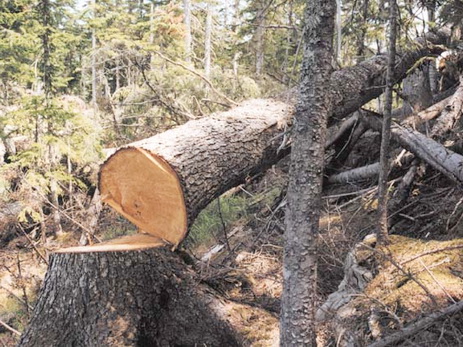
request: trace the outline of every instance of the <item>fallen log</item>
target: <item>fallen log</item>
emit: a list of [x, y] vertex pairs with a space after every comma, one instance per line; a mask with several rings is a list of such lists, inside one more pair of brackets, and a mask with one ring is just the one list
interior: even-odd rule
[[[454, 181], [459, 183], [463, 183], [463, 156], [449, 150], [442, 145], [420, 133], [410, 128], [403, 127], [397, 124], [393, 124], [391, 131], [392, 138], [400, 144], [404, 148], [411, 152], [417, 157], [421, 159], [438, 171], [442, 173]], [[381, 116], [371, 111], [364, 110], [362, 113], [367, 124], [376, 131], [380, 131], [381, 127]]]
[[[331, 79], [333, 102], [334, 102], [333, 115], [331, 122], [341, 119], [354, 112], [371, 100], [382, 94], [385, 86], [385, 74], [387, 62], [387, 55], [377, 55], [355, 66], [342, 69], [333, 73]], [[408, 51], [399, 53], [398, 62], [394, 68], [393, 79], [396, 83], [404, 78], [409, 70], [419, 59], [432, 54], [439, 54], [444, 50], [442, 46], [437, 46], [445, 43], [449, 34], [439, 30], [438, 34], [428, 33], [422, 37], [415, 39], [414, 43], [415, 49]]]
[[190, 122], [150, 138], [130, 144], [118, 150], [102, 165], [99, 176], [99, 188], [102, 200], [139, 227], [141, 231], [157, 237], [175, 247], [185, 238], [188, 228], [202, 209], [213, 200], [229, 189], [245, 181], [246, 177], [263, 170], [276, 162], [284, 153], [276, 153], [281, 142], [276, 138], [283, 125], [291, 121], [292, 107], [280, 102], [268, 100], [252, 100], [228, 112], [214, 115]]
[[[452, 127], [462, 114], [463, 96], [463, 85], [462, 83], [453, 95], [432, 105], [426, 109], [418, 113], [407, 117], [400, 125], [416, 129], [425, 122], [432, 120], [439, 116], [431, 131], [431, 137], [436, 138], [441, 136]], [[373, 177], [379, 174], [379, 163], [377, 162], [365, 166], [349, 170], [336, 174], [330, 175], [326, 181], [329, 183], [345, 183], [363, 180]], [[408, 157], [409, 163], [414, 157]], [[361, 116], [359, 120], [364, 120]]]

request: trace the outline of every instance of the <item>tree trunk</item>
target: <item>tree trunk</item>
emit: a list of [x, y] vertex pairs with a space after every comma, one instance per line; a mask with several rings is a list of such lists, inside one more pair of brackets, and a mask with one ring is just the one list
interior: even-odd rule
[[184, 15], [185, 33], [185, 37], [184, 41], [185, 47], [185, 59], [188, 63], [191, 62], [192, 52], [192, 44], [191, 23], [191, 4], [190, 0], [183, 0], [184, 8]]
[[281, 142], [276, 137], [284, 124], [291, 120], [292, 108], [284, 103], [267, 100], [253, 100], [227, 112], [189, 122], [179, 127], [121, 148], [104, 163], [100, 172], [99, 187], [102, 199], [135, 224], [143, 231], [161, 238], [176, 247], [185, 237], [187, 230], [201, 210], [214, 199], [229, 189], [241, 183], [253, 172], [258, 172], [276, 162], [284, 153], [277, 154], [277, 150]]
[[[331, 86], [334, 105], [332, 122], [341, 119], [354, 112], [371, 100], [376, 98], [383, 93], [385, 83], [385, 73], [387, 65], [387, 55], [377, 55], [369, 59], [352, 67], [344, 68], [333, 73], [331, 77]], [[430, 54], [442, 52], [442, 48], [435, 45], [442, 44], [448, 36], [441, 31], [437, 34], [427, 34], [423, 37], [417, 38], [415, 42], [418, 48], [405, 52], [399, 52], [400, 58], [394, 68], [393, 75], [394, 84], [401, 80], [406, 76], [408, 70], [421, 58]]]
[[[92, 89], [92, 105], [96, 110], [97, 106], [97, 98], [98, 80], [96, 63], [96, 44], [97, 46], [96, 37], [96, 29], [92, 27], [92, 42], [91, 63], [91, 67]], [[91, 0], [91, 4], [92, 8], [93, 18], [96, 19], [96, 0]]]
[[365, 60], [365, 40], [367, 32], [367, 25], [369, 5], [369, 0], [364, 0], [362, 6], [362, 17], [363, 23], [360, 29], [360, 37], [357, 44], [357, 61], [360, 62]]
[[317, 302], [317, 247], [314, 240], [318, 231], [327, 125], [327, 121], [332, 111], [330, 76], [332, 71], [334, 24], [336, 9], [336, 0], [324, 1], [307, 2], [305, 15], [306, 23], [311, 23], [305, 33], [305, 50], [301, 72], [300, 99], [296, 109], [293, 141], [287, 198], [288, 204], [286, 215], [286, 224], [283, 269], [284, 278], [280, 322], [280, 336], [281, 346], [316, 346], [315, 313]]
[[19, 346], [51, 346], [193, 346], [197, 345], [218, 346], [241, 346], [240, 338], [224, 317], [229, 313], [229, 304], [224, 300], [219, 298], [204, 286], [198, 284], [199, 280], [180, 258], [168, 250], [159, 248], [137, 252], [109, 252], [80, 254], [76, 253], [56, 253], [51, 256], [49, 269], [29, 326], [22, 335]]
[[335, 59], [338, 63], [342, 61], [341, 53], [342, 45], [342, 0], [336, 0], [337, 5], [336, 16], [336, 42]]
[[211, 53], [212, 49], [211, 47], [212, 25], [212, 5], [208, 3], [207, 8], [206, 22], [205, 29], [205, 50], [204, 65], [205, 77], [210, 80], [211, 64]]
[[381, 134], [380, 163], [380, 168], [378, 182], [378, 210], [377, 208], [378, 218], [377, 238], [379, 244], [384, 244], [388, 243], [388, 183], [388, 176], [390, 167], [389, 163], [390, 149], [391, 126], [392, 112], [392, 90], [394, 83], [393, 73], [395, 64], [397, 31], [397, 5], [396, 0], [389, 0], [390, 14], [389, 22], [390, 26], [389, 37], [389, 45], [387, 73], [385, 97], [385, 108], [383, 118]]
[[257, 11], [256, 20], [255, 22], [257, 27], [255, 32], [256, 50], [256, 75], [260, 76], [263, 72], [265, 56], [264, 48], [265, 30], [265, 14], [267, 7], [263, 2], [260, 7]]

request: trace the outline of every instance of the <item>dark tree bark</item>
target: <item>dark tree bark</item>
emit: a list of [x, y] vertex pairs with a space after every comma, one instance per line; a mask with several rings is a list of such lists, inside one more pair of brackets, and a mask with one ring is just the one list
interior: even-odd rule
[[389, 0], [390, 14], [389, 22], [390, 26], [389, 39], [389, 46], [385, 98], [385, 104], [381, 135], [380, 162], [380, 168], [378, 182], [378, 215], [377, 238], [379, 244], [384, 244], [388, 242], [388, 182], [388, 176], [390, 167], [389, 163], [390, 145], [391, 129], [392, 107], [392, 90], [394, 83], [393, 73], [394, 69], [396, 52], [397, 26], [397, 5], [396, 0]]
[[296, 110], [289, 182], [287, 197], [288, 205], [286, 216], [286, 224], [283, 271], [284, 277], [284, 285], [280, 323], [280, 345], [285, 346], [316, 346], [315, 333], [315, 311], [317, 299], [317, 260], [315, 240], [318, 230], [327, 123], [328, 118], [332, 111], [332, 107], [330, 78], [332, 71], [334, 24], [336, 9], [336, 0], [312, 1], [307, 3], [305, 15], [307, 26], [305, 33], [305, 52], [301, 71], [300, 98]]
[[226, 320], [228, 310], [226, 301], [218, 297], [205, 286], [198, 284], [198, 279], [192, 271], [188, 269], [179, 256], [165, 249], [159, 248], [140, 252], [58, 253], [51, 256], [49, 269], [29, 326], [24, 332], [19, 343], [21, 347], [32, 346], [36, 347], [77, 346], [89, 347], [112, 346], [235, 346], [241, 345], [241, 339]]

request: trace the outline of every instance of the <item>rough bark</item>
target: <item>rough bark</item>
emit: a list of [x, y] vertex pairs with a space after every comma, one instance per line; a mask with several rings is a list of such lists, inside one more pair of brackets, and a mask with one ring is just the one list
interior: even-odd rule
[[79, 254], [73, 253], [58, 253], [51, 256], [49, 269], [29, 326], [22, 335], [19, 346], [51, 346], [193, 346], [197, 345], [218, 346], [241, 346], [241, 339], [231, 327], [226, 317], [229, 312], [229, 304], [204, 286], [198, 284], [198, 280], [177, 255], [167, 250], [159, 248], [138, 252], [111, 252]]
[[214, 199], [229, 189], [241, 183], [254, 172], [258, 172], [275, 163], [285, 152], [276, 153], [281, 141], [278, 137], [282, 127], [292, 118], [292, 108], [284, 103], [268, 100], [253, 100], [227, 112], [214, 115], [193, 121], [145, 140], [133, 143], [117, 151], [103, 164], [100, 172], [99, 185], [102, 199], [146, 232], [153, 234], [153, 230], [157, 231], [156, 236], [171, 242], [175, 247], [184, 237], [187, 230], [201, 210]]
[[396, 56], [397, 24], [398, 9], [396, 0], [389, 0], [389, 7], [390, 8], [389, 23], [390, 27], [389, 32], [389, 46], [387, 72], [386, 83], [384, 112], [381, 132], [380, 161], [380, 168], [378, 182], [378, 206], [377, 210], [378, 224], [376, 233], [379, 245], [388, 243], [388, 178], [390, 167], [389, 163], [390, 151], [391, 124], [392, 118], [392, 90], [394, 83], [394, 79], [393, 74]]
[[[334, 105], [332, 122], [344, 118], [358, 109], [366, 103], [382, 94], [384, 90], [385, 80], [385, 74], [387, 63], [387, 55], [377, 55], [367, 60], [352, 67], [344, 68], [333, 73], [331, 77], [331, 86]], [[394, 84], [401, 80], [406, 76], [408, 70], [421, 58], [428, 55], [443, 52], [443, 48], [435, 45], [444, 43], [447, 36], [445, 33], [440, 32], [436, 34], [429, 33], [415, 40], [417, 48], [406, 52], [399, 52], [393, 74]]]
[[308, 24], [305, 34], [305, 51], [301, 71], [300, 98], [296, 110], [287, 199], [286, 225], [283, 268], [284, 284], [280, 322], [280, 340], [282, 346], [316, 346], [315, 321], [315, 310], [317, 302], [317, 260], [315, 239], [318, 230], [326, 137], [327, 121], [332, 109], [330, 78], [332, 71], [334, 23], [336, 8], [336, 0], [329, 1], [313, 1], [307, 3], [305, 17]]

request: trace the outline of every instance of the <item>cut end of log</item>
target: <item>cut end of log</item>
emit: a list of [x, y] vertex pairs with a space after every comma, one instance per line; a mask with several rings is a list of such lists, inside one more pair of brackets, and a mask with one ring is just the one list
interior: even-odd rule
[[145, 232], [169, 243], [175, 247], [183, 240], [187, 232], [187, 213], [182, 190], [178, 176], [165, 160], [155, 154], [140, 148], [128, 147], [118, 151], [103, 164], [100, 171], [99, 188], [102, 200]]
[[157, 237], [147, 234], [137, 234], [135, 235], [126, 236], [109, 241], [89, 246], [85, 246], [65, 248], [56, 251], [55, 253], [78, 253], [101, 252], [130, 251], [161, 247], [166, 245], [165, 241]]

